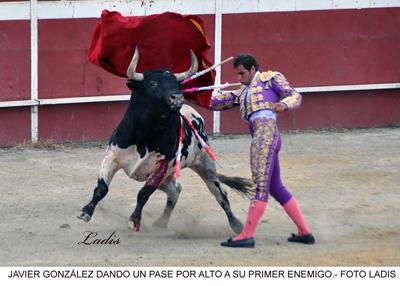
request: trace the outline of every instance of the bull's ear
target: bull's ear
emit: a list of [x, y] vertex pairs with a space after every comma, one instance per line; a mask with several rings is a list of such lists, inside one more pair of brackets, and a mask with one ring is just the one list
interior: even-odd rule
[[127, 84], [128, 88], [133, 91], [136, 90], [138, 90], [140, 88], [141, 82], [132, 80], [128, 80], [126, 84]]

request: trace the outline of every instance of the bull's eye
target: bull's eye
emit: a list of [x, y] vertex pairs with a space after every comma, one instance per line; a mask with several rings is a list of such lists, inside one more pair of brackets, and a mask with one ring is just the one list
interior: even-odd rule
[[159, 84], [158, 83], [154, 81], [150, 81], [149, 86], [150, 84], [150, 87], [154, 88], [155, 87]]

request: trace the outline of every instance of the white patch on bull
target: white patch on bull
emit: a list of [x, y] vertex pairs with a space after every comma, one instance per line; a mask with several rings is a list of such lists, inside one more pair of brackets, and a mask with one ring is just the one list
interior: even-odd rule
[[188, 118], [190, 120], [191, 120], [195, 117], [192, 116], [194, 115], [202, 120], [203, 120], [202, 116], [194, 109], [191, 106], [184, 104], [181, 109], [181, 114]]
[[193, 115], [195, 114], [191, 114], [191, 121], [194, 126], [193, 122], [194, 122], [198, 125], [196, 126], [200, 126], [200, 122], [199, 118], [197, 118]]
[[[187, 158], [183, 157], [181, 162], [182, 168], [187, 167], [193, 164], [193, 162], [198, 156], [203, 151], [198, 148], [195, 147], [198, 145], [198, 141], [193, 133], [192, 134], [192, 139], [189, 146], [188, 147], [188, 154]], [[204, 123], [204, 121], [201, 115], [194, 109], [191, 106], [184, 104], [179, 112], [184, 116], [190, 121], [196, 120], [196, 123], [198, 120], [196, 119], [200, 118]], [[196, 116], [197, 118], [193, 117]]]
[[[116, 171], [122, 168], [127, 176], [138, 181], [146, 181], [151, 174], [157, 170], [157, 161], [164, 159], [164, 156], [157, 152], [146, 152], [145, 156], [141, 158], [137, 150], [137, 146], [133, 145], [125, 149], [119, 148], [118, 145], [110, 145], [108, 148], [100, 168], [99, 174], [99, 178], [103, 178], [108, 186], [111, 181]], [[181, 168], [189, 167], [193, 162], [200, 163], [197, 161], [201, 160], [201, 155], [204, 150], [197, 149], [198, 142], [194, 135], [192, 135], [192, 139], [188, 147], [188, 157], [183, 156], [181, 159]], [[187, 105], [183, 105], [181, 109], [181, 114], [188, 118], [191, 121], [195, 119], [197, 123], [199, 118], [203, 119], [200, 114], [191, 107]], [[169, 166], [166, 177], [172, 176], [176, 170], [173, 166], [174, 159], [169, 164]]]
[[118, 148], [118, 145], [112, 145], [111, 150], [110, 155], [106, 155], [105, 160], [109, 157], [110, 159], [115, 161], [119, 168], [122, 168], [127, 175], [128, 176], [138, 181], [145, 181], [156, 169], [157, 165], [157, 161], [164, 159], [164, 156], [159, 153], [153, 152], [149, 152], [142, 158], [140, 158], [140, 155], [137, 150], [137, 146], [133, 145], [125, 149]]
[[100, 167], [99, 174], [99, 178], [104, 180], [107, 185], [109, 186], [112, 179], [117, 170], [121, 169], [120, 168], [116, 159], [114, 155], [114, 154], [109, 146], [106, 151], [106, 154], [104, 158]]

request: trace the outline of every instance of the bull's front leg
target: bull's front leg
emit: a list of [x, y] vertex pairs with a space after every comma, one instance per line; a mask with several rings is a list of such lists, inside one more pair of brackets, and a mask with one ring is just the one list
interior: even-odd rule
[[133, 228], [136, 232], [140, 231], [141, 216], [143, 208], [151, 195], [157, 188], [156, 186], [152, 186], [146, 184], [139, 192], [137, 196], [137, 202], [136, 207], [134, 211], [130, 217], [128, 224], [130, 228]]
[[136, 207], [134, 211], [130, 217], [128, 224], [128, 226], [136, 231], [140, 231], [140, 226], [142, 210], [149, 198], [158, 187], [164, 179], [166, 175], [168, 168], [168, 160], [165, 159], [158, 161], [156, 170], [151, 174], [147, 180], [145, 185], [139, 192], [137, 196], [137, 202]]
[[87, 205], [83, 207], [81, 215], [78, 217], [86, 222], [90, 221], [91, 218], [94, 212], [95, 208], [99, 202], [101, 200], [105, 197], [108, 192], [108, 186], [104, 180], [105, 179], [98, 179], [98, 183], [97, 186], [94, 191], [92, 199]]
[[109, 189], [109, 185], [114, 175], [117, 171], [119, 169], [117, 161], [110, 147], [109, 147], [103, 160], [99, 171], [98, 182], [96, 188], [94, 189], [93, 196], [91, 200], [88, 204], [83, 207], [82, 212], [78, 218], [86, 222], [90, 221], [91, 218], [97, 205], [107, 194]]

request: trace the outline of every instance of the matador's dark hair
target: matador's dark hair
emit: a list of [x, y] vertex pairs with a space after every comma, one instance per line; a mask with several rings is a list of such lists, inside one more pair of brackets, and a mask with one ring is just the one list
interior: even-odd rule
[[254, 66], [256, 71], [258, 71], [259, 67], [259, 66], [257, 63], [255, 58], [250, 54], [240, 54], [234, 58], [233, 66], [236, 68], [240, 65], [243, 65], [244, 68], [248, 70], [250, 70], [252, 66]]

